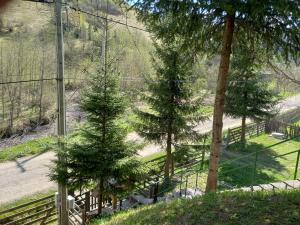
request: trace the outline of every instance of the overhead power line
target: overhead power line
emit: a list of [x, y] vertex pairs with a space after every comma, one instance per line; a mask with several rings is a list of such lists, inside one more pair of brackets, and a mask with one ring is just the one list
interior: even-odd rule
[[145, 29], [141, 28], [127, 23], [125, 23], [121, 21], [115, 20], [111, 18], [107, 18], [104, 16], [102, 16], [89, 12], [78, 7], [75, 7], [67, 3], [64, 4], [66, 5], [71, 9], [75, 11], [83, 13], [87, 15], [94, 16], [92, 17], [98, 18], [104, 20], [105, 20], [118, 24], [128, 27], [145, 32], [149, 33], [150, 32]]
[[[71, 5], [68, 3], [63, 3], [63, 5], [65, 5], [69, 7], [71, 9], [75, 11], [83, 13], [87, 15], [93, 16], [93, 17], [105, 20], [118, 24], [122, 25], [138, 30], [149, 33], [151, 33], [145, 29], [127, 23], [127, 22], [125, 23], [121, 21], [115, 20], [111, 18], [106, 18], [105, 16], [101, 16], [90, 12], [82, 9], [78, 7], [75, 7]], [[55, 2], [52, 0], [21, 0], [23, 1], [27, 1], [31, 2], [40, 3], [52, 4]]]
[[46, 81], [57, 80], [57, 78], [45, 78], [43, 79], [32, 79], [28, 80], [12, 81], [4, 82], [0, 82], [0, 85], [9, 84], [24, 83], [33, 82]]

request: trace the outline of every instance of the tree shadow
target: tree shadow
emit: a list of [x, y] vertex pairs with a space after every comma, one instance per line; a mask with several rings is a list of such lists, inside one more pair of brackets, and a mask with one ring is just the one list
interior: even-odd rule
[[[286, 173], [289, 174], [290, 172], [285, 165], [281, 163], [278, 159], [285, 160], [285, 157], [278, 157], [278, 153], [270, 148], [283, 143], [284, 141], [268, 146], [267, 149], [264, 145], [252, 142], [253, 143], [249, 142], [245, 147], [241, 149], [238, 144], [231, 146], [229, 151], [227, 150], [222, 152], [222, 159], [220, 163], [219, 170], [219, 180], [221, 185], [227, 185], [235, 187], [249, 186], [251, 185], [267, 183], [278, 181], [282, 175]], [[288, 179], [289, 175], [285, 178]], [[295, 161], [296, 163], [296, 156]]]
[[46, 152], [41, 152], [39, 153], [34, 155], [30, 157], [25, 157], [27, 158], [23, 160], [17, 159], [13, 161], [16, 163], [16, 167], [20, 169], [22, 173], [26, 172], [26, 170], [24, 166], [27, 162], [45, 153]]

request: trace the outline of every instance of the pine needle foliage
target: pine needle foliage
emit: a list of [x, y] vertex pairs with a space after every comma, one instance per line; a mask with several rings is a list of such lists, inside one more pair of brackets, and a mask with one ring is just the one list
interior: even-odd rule
[[206, 190], [207, 192], [216, 191], [217, 187], [217, 176], [220, 153], [222, 134], [222, 121], [224, 110], [224, 103], [227, 80], [229, 73], [230, 57], [232, 48], [238, 39], [237, 35], [243, 33], [247, 33], [251, 34], [251, 40], [260, 41], [264, 44], [265, 51], [276, 56], [282, 56], [287, 63], [294, 61], [299, 62], [300, 44], [299, 38], [300, 20], [300, 2], [288, 0], [270, 0], [266, 1], [256, 0], [238, 0], [234, 1], [222, 0], [188, 0], [182, 1], [158, 0], [128, 0], [125, 2], [130, 2], [137, 11], [138, 17], [146, 26], [158, 39], [169, 41], [174, 40], [174, 37], [179, 37], [185, 42], [184, 47], [207, 54], [220, 54], [220, 60], [217, 84], [213, 119], [212, 140], [209, 171]]
[[148, 140], [162, 145], [166, 147], [167, 155], [165, 170], [165, 176], [168, 178], [172, 159], [171, 158], [172, 144], [187, 141], [194, 141], [198, 140], [199, 136], [195, 130], [195, 127], [206, 118], [200, 114], [200, 108], [202, 104], [203, 96], [195, 96], [192, 87], [194, 81], [192, 78], [192, 66], [194, 61], [192, 55], [188, 52], [181, 51], [180, 41], [175, 42], [155, 44], [156, 52], [156, 57], [154, 61], [154, 65], [156, 72], [153, 80], [148, 80], [148, 94], [144, 95], [143, 98], [149, 110], [140, 109], [135, 111], [139, 120], [136, 124], [136, 129], [139, 134]]
[[76, 168], [74, 168], [74, 173], [78, 173], [78, 177], [87, 176], [94, 180], [107, 177], [112, 175], [112, 172], [118, 160], [131, 156], [134, 152], [130, 151], [125, 143], [126, 133], [126, 129], [122, 127], [119, 120], [125, 110], [125, 100], [118, 90], [119, 84], [117, 79], [118, 75], [112, 68], [108, 68], [108, 71], [104, 73], [99, 70], [97, 75], [93, 77], [89, 83], [88, 88], [83, 91], [81, 102], [81, 107], [87, 116], [87, 124], [82, 131], [83, 143], [74, 145], [74, 151], [71, 151], [72, 155], [71, 156], [75, 162]]
[[225, 112], [229, 115], [233, 117], [239, 118], [244, 116], [251, 119], [256, 120], [263, 120], [269, 117], [275, 116], [276, 112], [275, 107], [278, 102], [278, 98], [276, 93], [269, 88], [266, 77], [255, 69], [256, 65], [254, 61], [248, 56], [244, 56], [240, 55], [238, 56], [234, 56], [232, 60], [232, 71], [228, 82], [228, 86], [226, 94], [225, 103]]
[[245, 143], [245, 134], [246, 118], [250, 118], [256, 121], [260, 121], [275, 116], [277, 112], [276, 108], [279, 98], [277, 94], [269, 88], [266, 78], [260, 71], [262, 66], [260, 62], [261, 58], [266, 56], [260, 51], [250, 50], [245, 44], [241, 44], [234, 53], [231, 63], [231, 72], [228, 83], [225, 101], [225, 106], [224, 110], [226, 114], [236, 118], [242, 118], [242, 126], [241, 141]]
[[98, 196], [100, 203], [105, 193], [111, 193], [116, 194], [117, 189], [111, 188], [111, 182], [115, 185], [129, 187], [126, 189], [120, 189], [119, 192], [128, 191], [134, 181], [144, 173], [140, 163], [135, 157], [136, 151], [136, 144], [126, 141], [127, 133], [128, 129], [122, 124], [121, 119], [126, 108], [126, 102], [123, 95], [119, 90], [119, 85], [118, 74], [112, 63], [107, 65], [105, 70], [99, 68], [96, 74], [91, 77], [86, 88], [82, 91], [80, 107], [86, 114], [87, 122], [81, 130], [80, 137], [72, 143], [66, 143], [64, 148], [61, 153], [66, 160], [64, 162], [58, 161], [53, 173], [52, 178], [68, 185], [69, 188], [76, 189], [84, 187], [93, 188], [97, 185]]

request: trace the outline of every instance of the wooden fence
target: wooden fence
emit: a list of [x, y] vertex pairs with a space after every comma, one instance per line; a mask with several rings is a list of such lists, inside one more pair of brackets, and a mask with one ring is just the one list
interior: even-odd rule
[[0, 212], [0, 225], [27, 225], [36, 224], [43, 225], [52, 223], [57, 220], [57, 215], [56, 208], [54, 204], [54, 195], [50, 195], [24, 204], [5, 210]]
[[[250, 137], [257, 136], [266, 132], [266, 121], [261, 121], [263, 122], [253, 123], [247, 124], [246, 127], [245, 131], [246, 137]], [[242, 127], [240, 126], [232, 129], [228, 129], [227, 135], [225, 138], [225, 144], [227, 145], [239, 142], [241, 139], [241, 133]]]
[[294, 138], [299, 136], [300, 134], [300, 127], [299, 125], [291, 124], [286, 123], [281, 121], [275, 120], [271, 120], [266, 123], [266, 132], [268, 133], [275, 132], [279, 132], [285, 134], [285, 137], [288, 138]]
[[[292, 138], [299, 137], [300, 135], [300, 126], [298, 125], [290, 124], [274, 119], [270, 120], [256, 123], [251, 123], [246, 125], [245, 134], [246, 132], [246, 137], [250, 137], [257, 136], [264, 133], [268, 133], [277, 132], [285, 134], [285, 138]], [[228, 129], [227, 135], [225, 136], [224, 140], [226, 147], [230, 144], [236, 143], [240, 141], [241, 139], [241, 130], [242, 130], [241, 126], [232, 129]]]

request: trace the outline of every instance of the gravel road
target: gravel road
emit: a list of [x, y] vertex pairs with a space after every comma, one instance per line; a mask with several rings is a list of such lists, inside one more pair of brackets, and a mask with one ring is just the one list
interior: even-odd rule
[[[48, 152], [43, 154], [22, 158], [15, 161], [0, 164], [0, 204], [6, 203], [37, 192], [42, 192], [56, 187], [55, 183], [49, 181], [48, 177], [49, 171], [49, 165], [51, 164], [51, 160], [55, 157], [53, 152]], [[279, 106], [282, 112], [300, 106], [300, 94], [286, 99], [279, 104]], [[139, 152], [140, 155], [145, 156], [160, 151], [160, 146], [150, 144]], [[224, 117], [223, 124], [224, 129], [226, 129], [240, 125], [240, 119], [235, 119], [227, 117]], [[211, 119], [198, 126], [199, 132], [206, 132], [211, 130], [212, 124]], [[131, 133], [128, 138], [132, 140], [142, 140], [136, 133]]]

